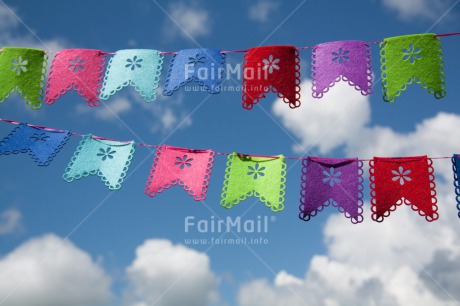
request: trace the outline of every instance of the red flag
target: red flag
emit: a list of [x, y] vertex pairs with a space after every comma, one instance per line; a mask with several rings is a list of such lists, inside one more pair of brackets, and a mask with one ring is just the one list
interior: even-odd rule
[[290, 108], [296, 108], [300, 106], [300, 64], [299, 53], [297, 48], [293, 46], [263, 46], [249, 49], [244, 58], [243, 79], [243, 108], [250, 110], [256, 104], [271, 90], [276, 93], [280, 99], [289, 104]]
[[382, 222], [384, 218], [389, 216], [391, 212], [404, 203], [409, 205], [429, 222], [437, 220], [439, 216], [437, 212], [438, 211], [434, 179], [434, 170], [432, 166], [432, 160], [424, 156], [416, 156], [414, 157], [392, 158], [375, 157], [370, 162], [371, 200], [372, 219], [378, 222]]

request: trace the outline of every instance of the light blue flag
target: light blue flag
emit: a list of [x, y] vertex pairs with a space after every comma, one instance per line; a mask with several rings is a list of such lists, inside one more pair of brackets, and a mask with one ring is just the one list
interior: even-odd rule
[[116, 190], [120, 189], [122, 183], [132, 159], [135, 149], [135, 145], [134, 140], [128, 143], [94, 139], [93, 140], [92, 135], [87, 135], [82, 140], [64, 173], [63, 177], [66, 181], [71, 182], [76, 179], [80, 179], [92, 175], [98, 175], [110, 190]]
[[101, 99], [106, 100], [118, 91], [129, 85], [133, 86], [138, 93], [148, 102], [155, 101], [163, 62], [163, 55], [156, 50], [140, 49], [129, 49], [127, 50], [119, 50], [110, 60], [105, 75], [100, 97]]

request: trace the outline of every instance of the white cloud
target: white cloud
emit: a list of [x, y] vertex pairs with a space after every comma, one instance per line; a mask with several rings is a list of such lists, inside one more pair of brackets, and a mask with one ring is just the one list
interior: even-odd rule
[[127, 42], [127, 44], [128, 46], [133, 48], [138, 47], [139, 44], [138, 44], [137, 40], [133, 39], [129, 39]]
[[[458, 222], [456, 215], [445, 216], [442, 222], [429, 224], [408, 207], [401, 207], [387, 220], [382, 224], [370, 221], [368, 205], [365, 210], [366, 222], [356, 226], [352, 225], [340, 214], [330, 216], [323, 231], [327, 250], [326, 255], [314, 255], [304, 277], [300, 279], [283, 271], [277, 275], [273, 284], [265, 280], [255, 280], [241, 286], [238, 296], [239, 306], [267, 305], [271, 306], [320, 305], [430, 305], [458, 305], [460, 296], [456, 273], [460, 270], [459, 256], [460, 250], [456, 242], [460, 236], [453, 222]], [[279, 281], [279, 279], [294, 279], [295, 281]]]
[[115, 96], [117, 97], [111, 98], [107, 101], [103, 101], [98, 107], [90, 107], [85, 103], [81, 103], [76, 106], [75, 110], [77, 114], [84, 114], [86, 115], [90, 113], [99, 119], [107, 121], [113, 121], [117, 120], [117, 117], [121, 116], [125, 113], [129, 112], [132, 108], [132, 102], [128, 100], [126, 96]]
[[[68, 44], [65, 39], [59, 38], [49, 39], [41, 38], [39, 33], [37, 33], [27, 25], [26, 21], [21, 19], [20, 14], [13, 8], [4, 4], [0, 6], [0, 45], [5, 46], [19, 46], [31, 48], [39, 48], [48, 51], [57, 51], [65, 48]], [[21, 27], [24, 27], [28, 34], [22, 34], [18, 32]]]
[[166, 306], [184, 305], [197, 306], [207, 305], [210, 302], [216, 301], [217, 297], [216, 288], [218, 281], [214, 275], [210, 268], [210, 261], [207, 255], [181, 245], [174, 245], [168, 240], [153, 239], [145, 241], [136, 251], [136, 257], [133, 262], [126, 270], [128, 280], [129, 280], [130, 289], [126, 290], [124, 298], [126, 305], [135, 306], [145, 306], [149, 305]]
[[148, 103], [136, 92], [130, 87], [124, 88], [122, 93], [119, 93], [115, 96], [110, 98], [106, 101], [101, 102], [101, 105], [94, 107], [89, 107], [84, 103], [77, 104], [74, 111], [78, 114], [93, 116], [98, 119], [101, 119], [112, 123], [116, 123], [120, 120], [126, 120], [125, 116], [130, 114], [135, 113], [138, 121], [142, 122], [146, 122], [148, 130], [153, 133], [167, 133], [177, 129], [183, 129], [192, 126], [192, 118], [188, 116], [188, 112], [184, 109], [183, 105], [184, 95], [179, 92], [175, 93], [173, 97], [167, 96], [163, 96], [161, 85], [157, 94], [157, 99], [153, 102]]
[[300, 285], [304, 282], [300, 279], [287, 273], [286, 271], [282, 270], [276, 276], [274, 283], [277, 286], [283, 286]]
[[10, 208], [0, 213], [0, 235], [10, 234], [22, 229], [22, 223], [21, 225], [22, 216], [21, 212], [18, 209], [14, 208]]
[[397, 13], [400, 18], [405, 19], [409, 18], [410, 19], [421, 17], [432, 20], [435, 20], [442, 16], [446, 11], [455, 1], [449, 0], [382, 0], [383, 5], [387, 7], [393, 11]]
[[271, 13], [276, 11], [281, 3], [271, 0], [259, 0], [258, 2], [249, 7], [249, 12], [248, 10], [249, 18], [257, 22], [265, 23], [269, 21], [270, 15]]
[[[327, 154], [341, 147], [347, 156], [357, 156], [361, 158], [371, 158], [375, 156], [402, 156], [426, 154], [430, 156], [448, 156], [457, 151], [456, 140], [460, 138], [460, 130], [451, 127], [460, 125], [460, 115], [441, 112], [430, 118], [424, 120], [415, 126], [414, 131], [407, 133], [398, 133], [389, 127], [381, 126], [369, 126], [371, 114], [370, 102], [368, 97], [363, 96], [352, 87], [343, 82], [338, 83], [321, 99], [314, 99], [311, 95], [311, 80], [306, 80], [301, 83], [302, 93], [302, 105], [299, 109], [291, 110], [279, 99], [273, 104], [273, 111], [276, 116], [280, 117], [282, 124], [299, 139], [300, 145], [295, 145], [293, 149], [299, 153], [311, 153], [309, 149], [317, 150], [322, 154]], [[450, 161], [443, 160], [436, 163], [436, 175], [447, 179], [451, 179]]]
[[208, 11], [200, 7], [195, 3], [190, 4], [182, 2], [175, 2], [170, 5], [168, 11], [170, 16], [166, 17], [167, 18], [164, 25], [164, 34], [173, 40], [177, 35], [189, 39], [191, 35], [194, 40], [201, 36], [208, 36], [211, 32], [211, 24], [210, 15]]
[[0, 259], [0, 304], [6, 306], [27, 306], [31, 305], [40, 306], [92, 306], [109, 305], [112, 295], [110, 289], [111, 280], [99, 265], [92, 261], [89, 255], [68, 241], [64, 241], [55, 235], [45, 235], [45, 236], [27, 241]]
[[19, 21], [14, 15], [11, 11], [15, 11], [4, 6], [0, 6], [0, 29], [4, 30], [13, 29], [19, 26]]
[[179, 129], [184, 129], [190, 127], [192, 124], [192, 119], [189, 115], [189, 111], [183, 106], [185, 95], [179, 91], [174, 93], [173, 96], [164, 96], [162, 93], [163, 89], [162, 85], [158, 90], [157, 99], [151, 103], [147, 103], [138, 95], [131, 94], [131, 99], [137, 103], [137, 104], [148, 117], [148, 128], [153, 133], [162, 133], [164, 134]]
[[171, 109], [166, 109], [164, 113], [161, 118], [161, 122], [163, 127], [168, 130], [169, 130], [176, 124], [178, 119], [177, 118], [174, 114]]
[[[273, 306], [282, 305], [408, 305], [458, 305], [460, 301], [460, 289], [457, 281], [460, 268], [460, 235], [453, 191], [450, 164], [450, 160], [435, 160], [436, 178], [443, 178], [437, 181], [438, 202], [440, 218], [437, 222], [430, 223], [406, 206], [399, 207], [391, 216], [382, 223], [372, 222], [370, 216], [370, 208], [367, 203], [364, 210], [365, 222], [354, 227], [342, 214], [334, 214], [328, 218], [323, 231], [326, 253], [312, 258], [303, 278], [299, 278], [284, 271], [279, 272], [272, 283], [266, 280], [254, 280], [241, 287], [238, 296], [240, 306], [265, 305]], [[359, 98], [356, 92], [347, 91], [344, 84], [335, 89], [335, 99], [328, 99], [329, 106], [324, 99], [316, 103], [324, 103], [324, 110], [312, 109], [313, 98], [306, 98], [303, 107], [322, 119], [318, 127], [311, 123], [306, 112], [303, 117], [281, 109], [283, 101], [276, 101], [273, 110], [281, 118], [283, 123], [301, 139], [302, 144], [312, 144], [325, 154], [342, 146], [347, 155], [353, 153], [371, 155], [375, 154], [394, 156], [402, 156], [409, 154], [449, 155], [456, 150], [454, 143], [460, 136], [452, 127], [460, 125], [460, 115], [440, 113], [419, 123], [411, 133], [399, 133], [388, 127], [369, 127], [370, 109], [368, 98], [355, 105], [343, 103], [353, 97]], [[334, 140], [325, 138], [347, 127], [354, 131]], [[320, 142], [315, 144], [307, 138], [328, 129], [331, 125], [333, 129], [324, 134]], [[305, 94], [309, 91], [309, 81], [303, 82]], [[359, 122], [350, 127], [346, 125], [351, 121]]]
[[121, 97], [120, 97], [118, 98], [113, 99], [113, 101], [109, 102], [110, 109], [106, 108], [108, 107], [100, 108], [102, 110], [95, 116], [99, 116], [102, 119], [106, 119], [114, 117], [115, 115], [119, 116], [123, 113], [128, 112], [132, 109], [131, 103], [128, 99]]
[[280, 117], [283, 125], [295, 135], [300, 138], [300, 144], [293, 149], [297, 152], [303, 152], [307, 150], [311, 147], [317, 148], [320, 153], [327, 153], [345, 144], [350, 136], [355, 134], [365, 125], [369, 123], [370, 117], [370, 107], [368, 98], [358, 93], [354, 88], [343, 82], [337, 83], [322, 99], [314, 99], [311, 95], [311, 80], [306, 80], [301, 83], [302, 106], [297, 109], [291, 109], [285, 105], [285, 103], [278, 99], [273, 106], [273, 110], [274, 114]]

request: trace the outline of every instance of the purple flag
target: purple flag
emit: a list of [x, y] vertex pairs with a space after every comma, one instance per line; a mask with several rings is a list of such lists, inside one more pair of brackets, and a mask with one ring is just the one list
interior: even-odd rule
[[373, 92], [372, 69], [372, 64], [370, 47], [366, 42], [360, 41], [338, 41], [334, 42], [323, 43], [314, 47], [312, 54], [312, 94], [314, 98], [320, 98], [337, 82], [341, 80], [346, 81], [363, 95], [368, 95]]
[[308, 221], [327, 206], [331, 205], [335, 207], [355, 224], [363, 221], [363, 174], [362, 163], [355, 158], [341, 159], [334, 159], [309, 157], [303, 160], [300, 206], [299, 207], [300, 211], [299, 216], [303, 221]]

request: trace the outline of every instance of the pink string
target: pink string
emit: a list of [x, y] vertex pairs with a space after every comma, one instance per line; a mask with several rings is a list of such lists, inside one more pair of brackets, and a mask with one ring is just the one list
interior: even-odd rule
[[453, 32], [453, 33], [437, 34], [435, 35], [438, 37], [444, 37], [453, 36], [460, 35], [460, 32]]
[[127, 143], [132, 143], [129, 141], [122, 141], [110, 138], [105, 137], [97, 136], [92, 135], [91, 138], [97, 140], [103, 140], [116, 142]]
[[[67, 132], [63, 130], [38, 125], [28, 124], [26, 125], [39, 129], [55, 132], [62, 133]], [[255, 157], [266, 158], [278, 159], [280, 156], [263, 155], [253, 154], [249, 154], [235, 153], [239, 156]], [[121, 141], [116, 139], [99, 136], [91, 135], [92, 139], [99, 140], [103, 140], [116, 142], [127, 143], [131, 143], [131, 141]], [[207, 151], [202, 149], [187, 149], [178, 147], [166, 146], [169, 148], [190, 152], [194, 152]], [[139, 146], [153, 148], [157, 148], [161, 146], [144, 143], [140, 143], [134, 142], [135, 145]], [[8, 123], [18, 125], [22, 123], [11, 119], [0, 118], [0, 121]], [[303, 160], [307, 158], [305, 157], [289, 156], [285, 156], [285, 159], [294, 160]], [[72, 137], [73, 136], [85, 137], [89, 135], [86, 135], [75, 132], [71, 132]], [[227, 156], [233, 153], [223, 152], [213, 152], [217, 155]], [[451, 159], [451, 157], [441, 156], [443, 157], [429, 157], [432, 159]], [[371, 161], [374, 159], [357, 159], [360, 161]]]
[[174, 54], [172, 55], [178, 54], [178, 52], [172, 51], [160, 51], [159, 54]]
[[305, 47], [301, 47], [297, 49], [305, 50], [309, 49], [313, 49], [316, 47], [308, 46], [303, 46]]
[[[451, 33], [435, 34], [436, 37], [444, 37], [455, 36], [460, 35], [460, 32], [453, 32]], [[244, 53], [248, 51], [247, 49], [243, 50], [223, 50], [220, 52], [224, 54], [231, 53]], [[175, 55], [179, 53], [176, 51], [160, 51], [159, 54], [164, 54]], [[316, 48], [313, 46], [302, 46], [304, 47], [299, 47], [300, 50], [312, 49]], [[383, 42], [384, 41], [374, 41], [372, 42], [368, 42], [368, 44], [379, 44]], [[50, 54], [56, 54], [60, 51], [45, 51], [45, 53]], [[103, 52], [105, 54], [110, 55], [114, 55], [117, 53], [115, 52]], [[0, 48], [0, 52], [3, 52], [2, 48], [1, 50]]]
[[247, 50], [223, 50], [220, 52], [224, 54], [229, 53], [244, 53], [250, 51], [246, 49]]

